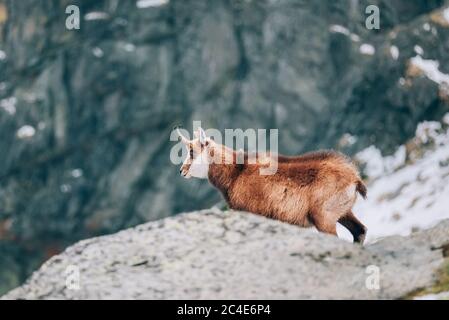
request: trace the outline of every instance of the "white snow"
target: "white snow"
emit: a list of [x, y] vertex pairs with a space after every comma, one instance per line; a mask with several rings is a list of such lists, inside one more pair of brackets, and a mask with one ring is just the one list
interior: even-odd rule
[[138, 2], [137, 0], [136, 6], [141, 9], [143, 8], [156, 7], [165, 5], [169, 3], [169, 0], [139, 0]]
[[36, 132], [35, 128], [29, 125], [23, 125], [17, 132], [17, 137], [20, 139], [28, 139], [34, 136]]
[[350, 35], [350, 39], [355, 42], [359, 42], [360, 41], [360, 37], [356, 34], [352, 33]]
[[350, 32], [346, 27], [339, 25], [334, 25], [330, 26], [329, 30], [334, 33], [339, 33], [343, 34], [347, 36], [353, 41], [355, 42], [359, 42], [360, 41], [360, 37], [356, 34]]
[[414, 51], [419, 55], [423, 55], [424, 53], [424, 51], [422, 47], [418, 45], [415, 45], [414, 47]]
[[79, 178], [83, 176], [83, 170], [81, 169], [73, 169], [71, 172], [71, 176], [74, 178]]
[[341, 33], [345, 35], [349, 35], [350, 34], [349, 30], [345, 27], [340, 25], [333, 25], [328, 29], [332, 32], [337, 33]]
[[368, 176], [373, 177], [377, 177], [384, 173], [383, 159], [381, 151], [372, 145], [360, 152], [356, 156], [357, 160], [365, 164], [365, 171]]
[[12, 97], [8, 98], [0, 100], [0, 108], [4, 109], [5, 111], [11, 115], [14, 115], [16, 112], [16, 106], [17, 100], [15, 97]]
[[357, 141], [357, 137], [352, 135], [348, 133], [345, 133], [341, 138], [339, 141], [340, 146], [344, 146], [345, 147], [350, 146], [356, 143]]
[[394, 155], [385, 157], [382, 156], [381, 151], [374, 146], [370, 146], [356, 155], [356, 159], [366, 165], [365, 172], [370, 178], [376, 178], [387, 173], [387, 174], [392, 172], [404, 164], [405, 162], [406, 151], [404, 146], [400, 146], [397, 150]]
[[449, 113], [447, 114], [443, 117], [443, 118], [442, 122], [447, 125], [449, 125]]
[[373, 45], [364, 43], [360, 47], [360, 53], [362, 53], [364, 55], [374, 55], [376, 51]]
[[104, 53], [102, 49], [98, 47], [94, 47], [96, 48], [93, 48], [92, 52], [94, 56], [98, 58], [102, 58], [104, 55]]
[[419, 141], [423, 143], [427, 143], [431, 141], [437, 141], [440, 137], [439, 131], [441, 130], [442, 126], [440, 122], [432, 121], [425, 121], [419, 124], [418, 125], [416, 131], [416, 137]]
[[6, 53], [4, 51], [0, 50], [0, 61], [3, 60], [5, 60], [7, 57]]
[[99, 20], [105, 20], [109, 18], [109, 14], [105, 12], [97, 11], [92, 11], [94, 12], [90, 12], [85, 15], [84, 18], [86, 21]]
[[443, 16], [445, 20], [449, 23], [449, 7], [447, 7], [443, 12]]
[[[418, 126], [415, 141], [427, 143], [431, 142], [433, 147], [425, 150], [422, 157], [411, 163], [405, 163], [405, 147], [401, 146], [393, 156], [387, 157], [382, 157], [379, 150], [372, 146], [361, 152], [355, 157], [360, 161], [366, 161], [367, 171], [371, 181], [368, 185], [368, 200], [358, 199], [353, 211], [368, 228], [367, 241], [372, 242], [386, 236], [395, 235], [407, 235], [415, 230], [428, 228], [434, 226], [441, 220], [449, 218], [449, 128], [436, 122], [424, 122]], [[339, 225], [338, 230], [341, 237], [352, 240], [351, 235]], [[445, 117], [449, 122], [449, 113]]]
[[430, 31], [431, 29], [431, 27], [429, 23], [425, 23], [424, 25], [423, 23], [423, 29], [426, 31]]
[[390, 47], [390, 53], [393, 59], [396, 60], [398, 59], [399, 55], [399, 51], [398, 47], [393, 45], [393, 46]]
[[422, 70], [427, 77], [431, 80], [441, 85], [442, 84], [449, 84], [449, 75], [447, 74], [442, 73], [439, 69], [439, 62], [434, 60], [427, 60], [422, 58], [422, 57], [418, 55], [412, 58], [411, 59], [411, 63], [415, 66]]

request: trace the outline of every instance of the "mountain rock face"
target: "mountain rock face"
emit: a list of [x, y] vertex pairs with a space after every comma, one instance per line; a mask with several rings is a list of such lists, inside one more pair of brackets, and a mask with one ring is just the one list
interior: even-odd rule
[[[201, 120], [204, 128], [279, 128], [279, 152], [292, 154], [323, 147], [338, 147], [349, 154], [375, 143], [383, 152], [389, 152], [412, 136], [417, 123], [425, 119], [438, 119], [448, 110], [448, 92], [440, 76], [449, 73], [449, 26], [443, 0], [420, 1], [394, 0], [293, 1], [191, 0], [147, 1], [88, 0], [0, 0], [0, 203], [0, 292], [17, 285], [40, 263], [76, 240], [112, 232], [179, 212], [209, 207], [220, 198], [205, 182], [182, 180], [169, 158], [171, 144], [169, 137], [172, 126], [181, 124], [191, 130], [192, 120]], [[75, 4], [81, 9], [80, 30], [66, 30], [66, 6]], [[371, 3], [380, 7], [380, 30], [367, 30], [365, 9]], [[436, 63], [437, 78], [410, 62], [416, 55]], [[346, 134], [357, 137], [353, 143], [343, 143]]]
[[329, 236], [251, 214], [239, 212], [224, 212], [212, 209], [159, 220], [111, 235], [82, 241], [70, 247], [63, 253], [50, 259], [22, 286], [5, 295], [3, 299], [392, 299], [404, 297], [412, 291], [434, 284], [439, 270], [444, 265], [449, 247], [449, 219], [434, 228], [408, 237], [390, 237], [364, 247]]

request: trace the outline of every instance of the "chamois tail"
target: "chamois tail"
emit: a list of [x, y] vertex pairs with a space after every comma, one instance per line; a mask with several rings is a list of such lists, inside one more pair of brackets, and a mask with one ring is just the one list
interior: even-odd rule
[[367, 197], [367, 189], [364, 183], [360, 180], [358, 180], [356, 184], [356, 190], [365, 200]]

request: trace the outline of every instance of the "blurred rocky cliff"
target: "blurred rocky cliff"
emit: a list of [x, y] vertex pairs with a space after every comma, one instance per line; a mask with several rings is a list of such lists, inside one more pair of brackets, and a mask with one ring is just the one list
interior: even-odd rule
[[[449, 14], [447, 1], [371, 0], [314, 1], [292, 0], [142, 0], [136, 1], [102, 0], [0, 0], [0, 257], [0, 292], [17, 285], [44, 260], [78, 239], [112, 232], [179, 212], [208, 207], [220, 200], [218, 194], [204, 182], [182, 180], [169, 160], [170, 147], [169, 134], [174, 125], [182, 124], [189, 129], [193, 120], [201, 120], [205, 128], [279, 128], [280, 152], [291, 154], [323, 147], [335, 147], [351, 154], [373, 144], [387, 154], [414, 135], [417, 123], [441, 118], [448, 109], [449, 65]], [[78, 4], [82, 17], [80, 30], [67, 30], [65, 9], [70, 4]], [[381, 15], [380, 30], [367, 30], [365, 8], [370, 4], [379, 5]]]

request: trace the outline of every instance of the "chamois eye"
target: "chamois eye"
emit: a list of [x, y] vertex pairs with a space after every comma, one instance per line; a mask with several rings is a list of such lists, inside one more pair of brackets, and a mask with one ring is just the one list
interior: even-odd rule
[[193, 159], [193, 153], [194, 155], [193, 150], [193, 149], [190, 149], [190, 158]]

